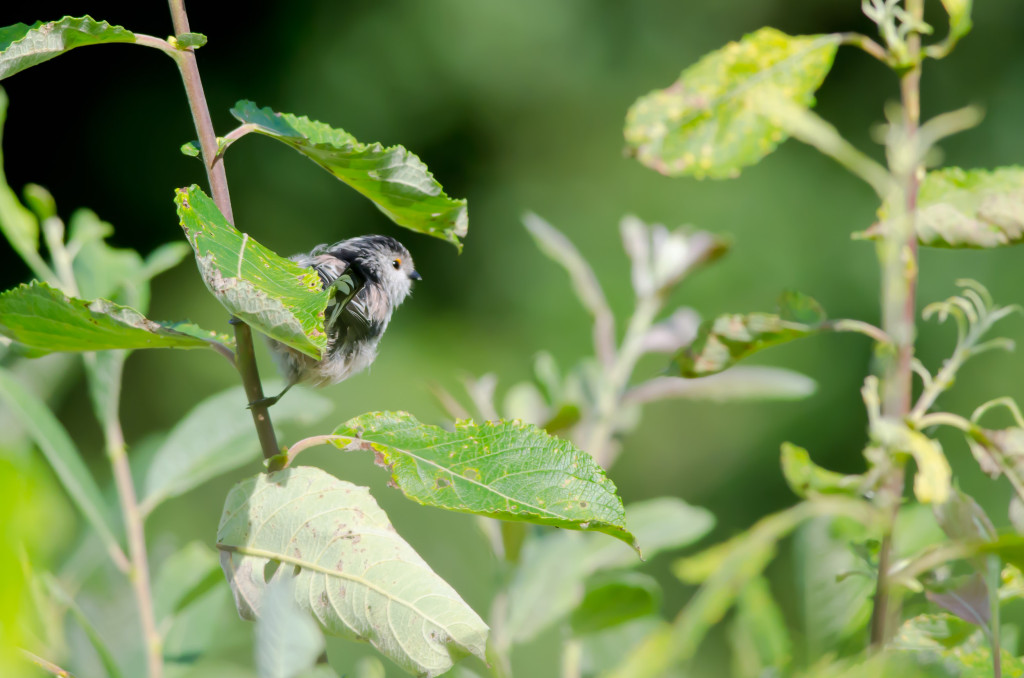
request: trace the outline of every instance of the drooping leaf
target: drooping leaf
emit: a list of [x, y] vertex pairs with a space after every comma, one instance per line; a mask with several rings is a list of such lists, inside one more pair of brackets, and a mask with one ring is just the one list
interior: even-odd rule
[[[624, 544], [598, 536], [566, 531], [558, 531], [529, 537], [523, 547], [513, 580], [509, 587], [508, 606], [505, 628], [511, 640], [519, 644], [531, 640], [571, 612], [583, 600], [585, 579], [596, 572], [638, 566], [639, 562], [632, 551]], [[715, 518], [705, 509], [692, 506], [675, 497], [663, 497], [631, 504], [627, 508], [627, 527], [636, 537], [648, 559], [660, 552], [683, 547], [695, 542], [713, 528]]]
[[400, 226], [448, 241], [461, 250], [460, 238], [466, 235], [468, 228], [467, 201], [449, 198], [422, 161], [402, 146], [385, 147], [379, 143], [362, 144], [346, 131], [307, 118], [257, 107], [252, 101], [236, 102], [230, 113], [243, 124], [253, 126], [253, 131], [279, 140], [311, 159], [336, 177], [372, 201], [383, 213]]
[[30, 67], [46, 61], [77, 47], [88, 45], [108, 43], [134, 43], [136, 39], [133, 33], [119, 26], [112, 25], [104, 21], [97, 21], [88, 16], [78, 18], [66, 16], [59, 20], [35, 23], [31, 26], [24, 24], [17, 24], [0, 29], [0, 80]]
[[[240, 614], [249, 620], [259, 617], [270, 582], [294, 575], [292, 592], [301, 608], [314, 614], [326, 632], [368, 642], [407, 671], [428, 678], [445, 673], [461, 655], [472, 654], [483, 659], [488, 627], [445, 581], [436, 575], [415, 551], [398, 535], [367, 489], [336, 479], [320, 469], [295, 467], [274, 473], [257, 475], [236, 485], [228, 495], [217, 536], [223, 568], [232, 588]], [[268, 583], [265, 573], [273, 563], [279, 565]]]
[[7, 370], [0, 368], [0, 398], [10, 410], [16, 412], [27, 431], [42, 452], [67, 493], [84, 518], [108, 549], [120, 549], [109, 509], [98, 486], [88, 470], [78, 450], [64, 427], [43, 401], [19, 383]]
[[[245, 408], [246, 396], [242, 387], [234, 387], [207, 398], [195, 406], [171, 431], [154, 456], [146, 474], [140, 505], [145, 515], [167, 499], [184, 493], [220, 474], [261, 458], [258, 440], [253, 434], [251, 413]], [[331, 402], [308, 390], [296, 389], [274, 407], [274, 421], [278, 424], [293, 421], [311, 425], [322, 418], [331, 410]], [[272, 393], [279, 386], [268, 382], [265, 387]]]
[[589, 634], [657, 613], [661, 598], [661, 589], [656, 580], [648, 575], [634, 572], [623, 572], [596, 578], [588, 582], [583, 600], [570, 616], [570, 624], [574, 634], [579, 635]]
[[787, 138], [784, 130], [771, 119], [758, 113], [753, 103], [764, 97], [782, 97], [806, 108], [814, 104], [814, 93], [830, 69], [839, 41], [837, 35], [788, 36], [772, 28], [763, 28], [706, 55], [684, 71], [678, 80], [666, 89], [653, 91], [637, 100], [627, 114], [624, 134], [628, 146], [641, 163], [666, 175], [723, 178], [736, 177], [742, 168], [757, 163]]
[[333, 434], [348, 438], [334, 443], [344, 449], [373, 450], [376, 463], [388, 469], [394, 484], [408, 497], [422, 504], [496, 518], [602, 532], [632, 544], [635, 537], [626, 529], [625, 515], [614, 485], [592, 458], [568, 441], [550, 436], [536, 427], [515, 421], [489, 422], [479, 425], [469, 421], [458, 421], [453, 432], [421, 423], [407, 413], [378, 412], [361, 415], [339, 426]]
[[312, 357], [319, 358], [326, 345], [327, 336], [324, 330], [324, 311], [331, 296], [331, 290], [323, 290], [320, 278], [312, 268], [304, 268], [274, 253], [228, 223], [212, 200], [196, 185], [183, 189], [178, 189], [175, 200], [181, 225], [196, 254], [196, 260], [205, 283], [214, 296], [229, 312], [265, 334]]
[[765, 675], [783, 675], [792, 657], [792, 645], [782, 613], [771, 592], [767, 579], [761, 575], [752, 579], [741, 592], [736, 603], [737, 610], [730, 631], [734, 671], [733, 675], [739, 678], [758, 678]]
[[300, 608], [295, 599], [293, 578], [285, 567], [281, 577], [276, 577], [267, 588], [256, 623], [254, 643], [257, 668], [260, 678], [294, 678], [313, 667], [325, 644], [324, 637], [308, 612]]
[[0, 294], [0, 333], [28, 347], [50, 352], [61, 351], [76, 352], [118, 349], [167, 348], [190, 348], [207, 347], [214, 343], [220, 343], [221, 337], [213, 333], [195, 332], [198, 336], [177, 330], [174, 324], [163, 324], [148, 319], [134, 309], [103, 299], [89, 301], [70, 297], [43, 282], [24, 284]]
[[745, 315], [734, 314], [724, 315], [702, 324], [697, 337], [691, 345], [676, 355], [674, 359], [683, 377], [691, 378], [707, 376], [724, 370], [740, 360], [762, 349], [812, 334], [820, 330], [826, 318], [824, 312], [815, 300], [796, 292], [787, 292], [779, 300], [779, 314], [754, 313]]
[[821, 467], [813, 463], [806, 449], [787, 442], [782, 444], [781, 459], [783, 474], [792, 491], [803, 499], [810, 494], [844, 494], [848, 496], [855, 496], [858, 488], [864, 480], [858, 475], [844, 475]]

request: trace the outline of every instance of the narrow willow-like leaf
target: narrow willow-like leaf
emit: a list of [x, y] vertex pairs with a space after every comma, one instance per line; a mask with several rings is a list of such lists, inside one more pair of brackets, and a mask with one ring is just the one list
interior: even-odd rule
[[816, 391], [817, 385], [814, 379], [788, 369], [760, 366], [736, 366], [724, 372], [700, 378], [687, 378], [663, 376], [653, 378], [634, 387], [625, 393], [624, 400], [628, 403], [642, 403], [668, 399], [699, 400], [717, 402], [731, 402], [749, 400], [795, 400], [808, 397]]
[[64, 427], [41, 399], [21, 385], [7, 370], [0, 368], [0, 398], [10, 410], [18, 414], [19, 419], [40, 449], [71, 499], [87, 522], [109, 549], [118, 549], [119, 545], [112, 524], [111, 514], [95, 481], [88, 470], [78, 450]]
[[324, 328], [324, 312], [331, 293], [322, 289], [321, 279], [312, 268], [304, 268], [274, 253], [228, 223], [214, 203], [197, 185], [177, 190], [175, 200], [181, 225], [196, 254], [197, 263], [204, 281], [217, 300], [231, 313], [265, 334], [312, 357], [319, 358], [326, 345], [327, 338]]
[[[445, 581], [399, 536], [365, 487], [357, 487], [313, 467], [294, 467], [279, 472], [254, 476], [236, 485], [228, 495], [217, 534], [223, 569], [233, 589], [239, 613], [250, 620], [261, 615], [269, 583], [294, 574], [292, 589], [299, 606], [313, 614], [328, 633], [368, 642], [411, 674], [432, 677], [447, 672], [458, 658], [470, 653], [483, 659], [488, 627]], [[273, 562], [279, 565], [268, 583], [265, 573]]]
[[787, 292], [779, 300], [779, 314], [754, 313], [745, 315], [736, 314], [724, 315], [702, 324], [697, 337], [690, 346], [677, 354], [674, 359], [682, 376], [689, 378], [708, 376], [724, 370], [746, 357], [762, 349], [815, 333], [820, 330], [827, 317], [818, 303], [810, 297], [794, 292]]
[[385, 147], [379, 143], [363, 144], [347, 132], [307, 118], [257, 107], [253, 102], [242, 100], [230, 112], [243, 124], [252, 125], [254, 131], [276, 139], [290, 146], [372, 201], [379, 209], [398, 225], [448, 241], [461, 250], [460, 238], [466, 235], [468, 228], [467, 201], [449, 198], [422, 161], [415, 155], [401, 146]]
[[[945, 168], [927, 173], [920, 187], [916, 225], [918, 240], [921, 245], [942, 248], [992, 248], [1024, 242], [1024, 167], [1011, 166], [992, 170], [977, 169]], [[876, 238], [881, 235], [885, 227], [888, 210], [885, 206], [879, 211], [880, 223], [864, 232], [860, 237]]]
[[792, 491], [801, 498], [805, 498], [810, 494], [843, 494], [849, 496], [856, 496], [858, 488], [864, 480], [860, 475], [844, 475], [821, 467], [813, 463], [806, 449], [787, 442], [782, 444], [781, 453], [781, 463], [784, 476]]
[[756, 163], [776, 148], [786, 137], [784, 129], [771, 119], [758, 113], [752, 103], [763, 97], [782, 97], [806, 108], [814, 104], [814, 93], [830, 70], [839, 41], [836, 35], [790, 36], [767, 26], [707, 55], [684, 71], [678, 80], [668, 88], [651, 92], [636, 101], [627, 114], [624, 134], [629, 148], [641, 163], [666, 175], [723, 178], [736, 177], [742, 168]]
[[625, 514], [614, 485], [592, 458], [568, 441], [553, 437], [536, 427], [516, 421], [487, 422], [479, 426], [471, 421], [458, 421], [453, 432], [419, 422], [409, 413], [378, 412], [361, 415], [341, 425], [333, 434], [350, 439], [335, 442], [342, 449], [373, 450], [376, 463], [388, 469], [393, 483], [409, 498], [426, 505], [496, 518], [602, 532], [634, 545], [635, 539], [625, 526]]
[[784, 675], [792, 657], [792, 644], [782, 612], [772, 594], [767, 580], [763, 575], [754, 578], [745, 586], [736, 603], [736, 614], [730, 629], [730, 636], [734, 669], [732, 674], [738, 678], [758, 678], [765, 675]]
[[34, 282], [0, 293], [0, 333], [28, 347], [52, 352], [61, 351], [76, 352], [118, 349], [167, 348], [191, 348], [206, 347], [220, 339], [219, 335], [188, 327], [188, 332], [178, 331], [173, 324], [161, 324], [148, 319], [133, 309], [102, 299], [90, 301], [70, 297], [44, 283]]
[[570, 616], [569, 621], [574, 634], [582, 635], [596, 632], [640, 618], [657, 613], [661, 598], [661, 588], [655, 579], [645, 574], [634, 572], [623, 572], [600, 577], [588, 582], [583, 600]]
[[46, 61], [77, 47], [105, 43], [134, 43], [136, 39], [133, 33], [119, 26], [112, 25], [104, 21], [97, 21], [88, 16], [78, 18], [65, 16], [60, 21], [38, 22], [32, 25], [20, 24], [0, 28], [0, 80], [30, 67]]
[[[148, 513], [165, 500], [184, 493], [220, 474], [257, 460], [261, 456], [258, 442], [252, 434], [252, 416], [245, 407], [246, 396], [240, 385], [209, 397], [198, 404], [176, 424], [154, 455], [145, 477], [141, 505], [142, 513]], [[295, 389], [274, 407], [274, 421], [279, 424], [289, 422], [312, 424], [324, 417], [331, 409], [330, 401], [308, 390]], [[279, 389], [284, 385], [265, 383], [269, 393]]]

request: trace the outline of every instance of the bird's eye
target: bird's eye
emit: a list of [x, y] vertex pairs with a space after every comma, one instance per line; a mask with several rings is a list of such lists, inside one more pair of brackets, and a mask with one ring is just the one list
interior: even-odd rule
[[400, 258], [397, 258], [393, 260], [393, 266], [396, 270], [400, 269], [402, 261]]

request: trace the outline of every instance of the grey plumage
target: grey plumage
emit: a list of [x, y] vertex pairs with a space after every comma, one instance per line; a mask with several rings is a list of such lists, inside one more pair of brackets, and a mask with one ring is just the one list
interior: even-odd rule
[[412, 280], [420, 280], [408, 250], [394, 238], [377, 234], [348, 239], [331, 245], [319, 245], [310, 252], [295, 255], [290, 258], [301, 266], [315, 269], [326, 287], [331, 285], [348, 270], [362, 285], [344, 308], [339, 313], [336, 305], [345, 298], [339, 291], [325, 312], [325, 329], [328, 335], [326, 351], [322, 360], [316, 360], [274, 340], [269, 343], [287, 383], [285, 391], [270, 400], [275, 401], [295, 383], [323, 386], [340, 382], [368, 367], [376, 357], [379, 342], [389, 323], [393, 312], [410, 293]]

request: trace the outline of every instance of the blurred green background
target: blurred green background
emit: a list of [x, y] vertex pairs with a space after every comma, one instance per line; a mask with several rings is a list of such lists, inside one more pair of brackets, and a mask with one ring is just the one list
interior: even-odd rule
[[[223, 134], [235, 126], [227, 110], [241, 98], [343, 127], [361, 140], [403, 144], [425, 161], [451, 196], [469, 198], [470, 230], [463, 255], [439, 241], [400, 231], [365, 200], [296, 153], [267, 139], [250, 138], [232, 148], [226, 161], [237, 225], [282, 255], [370, 231], [395, 235], [409, 247], [424, 278], [393, 322], [372, 370], [324, 393], [336, 403], [334, 414], [318, 427], [281, 433], [282, 443], [325, 430], [357, 413], [377, 409], [405, 409], [430, 422], [443, 418], [427, 387], [434, 382], [456, 391], [461, 374], [497, 373], [500, 392], [530, 375], [533, 355], [547, 349], [565, 369], [591, 352], [589, 323], [560, 269], [537, 251], [520, 220], [531, 209], [565, 232], [595, 267], [622, 325], [632, 303], [628, 266], [618, 236], [618, 219], [627, 213], [671, 226], [689, 224], [734, 238], [728, 257], [689, 280], [672, 300], [707, 315], [772, 309], [780, 290], [793, 287], [816, 297], [833, 316], [878, 321], [877, 269], [871, 244], [850, 241], [850, 233], [871, 225], [876, 204], [871, 190], [811, 149], [792, 141], [736, 181], [714, 182], [664, 178], [624, 156], [621, 129], [626, 109], [637, 96], [668, 84], [701, 55], [766, 24], [792, 34], [855, 30], [873, 32], [855, 0], [709, 0], [702, 2], [587, 0], [461, 0], [353, 2], [295, 0], [287, 3], [191, 3], [191, 27], [211, 39], [197, 54], [215, 124]], [[4, 141], [8, 181], [17, 190], [30, 181], [50, 188], [65, 219], [75, 207], [88, 206], [116, 227], [115, 244], [144, 251], [181, 236], [171, 199], [174, 187], [205, 182], [200, 165], [177, 150], [195, 135], [175, 65], [156, 51], [116, 45], [83, 49], [3, 81], [11, 101]], [[869, 344], [860, 336], [822, 336], [758, 355], [756, 362], [791, 367], [818, 380], [818, 394], [802, 402], [719, 405], [677, 401], [650, 406], [611, 473], [626, 501], [671, 494], [711, 509], [719, 518], [715, 541], [794, 501], [778, 470], [779, 443], [788, 440], [808, 448], [817, 462], [844, 471], [862, 470], [865, 416], [858, 391], [871, 360]], [[974, 8], [974, 30], [947, 61], [926, 63], [922, 107], [925, 118], [974, 102], [987, 111], [982, 126], [945, 142], [945, 164], [986, 168], [1024, 162], [1024, 3], [989, 0]], [[497, 576], [471, 518], [413, 506], [391, 489], [369, 460], [318, 451], [306, 460], [370, 488], [403, 536], [483, 614]], [[213, 352], [137, 352], [128, 363], [122, 412], [129, 444], [171, 426], [199, 399], [236, 383], [237, 377]], [[818, 111], [858, 146], [881, 159], [870, 132], [897, 93], [894, 75], [864, 54], [845, 47], [819, 94]], [[1000, 303], [1024, 303], [1020, 249], [986, 252], [924, 251], [921, 258], [920, 304], [953, 294], [955, 278], [971, 277], [987, 285]], [[172, 32], [163, 2], [4, 2], [0, 25], [84, 14], [162, 37]], [[213, 538], [224, 493], [237, 477], [226, 477], [162, 507], [148, 527], [157, 543]], [[187, 262], [154, 281], [151, 315], [225, 330], [227, 317]], [[1022, 356], [991, 353], [972, 361], [943, 405], [961, 413], [996, 395], [1024, 397]], [[981, 476], [962, 441], [942, 438], [963, 488], [979, 497], [998, 526], [1005, 525], [1009, 488]], [[70, 389], [59, 412], [102, 479], [108, 474], [84, 389]], [[934, 369], [952, 347], [953, 329], [922, 323], [918, 356]], [[0, 246], [0, 281], [5, 289], [25, 279], [27, 271], [5, 244]], [[659, 560], [647, 566], [665, 579], [667, 611], [674, 614], [687, 595]], [[664, 366], [662, 358], [647, 358], [636, 377], [656, 375]], [[932, 0], [928, 17], [945, 34], [941, 5]], [[784, 592], [788, 574], [784, 557], [771, 573]], [[1020, 337], [1024, 324], [1018, 316], [1004, 324], [1004, 333]], [[274, 369], [260, 345], [265, 375]]]

